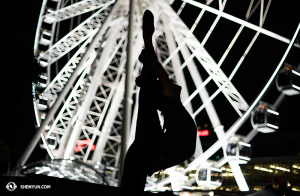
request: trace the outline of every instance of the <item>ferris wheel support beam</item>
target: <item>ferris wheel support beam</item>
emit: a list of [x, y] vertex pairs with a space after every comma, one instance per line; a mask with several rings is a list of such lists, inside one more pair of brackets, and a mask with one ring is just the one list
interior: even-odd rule
[[[81, 70], [84, 65], [87, 61], [95, 52], [95, 48], [99, 45], [99, 41], [102, 37], [106, 30], [109, 26], [114, 24], [116, 23], [112, 22], [112, 17], [118, 10], [117, 2], [115, 6], [113, 8], [110, 15], [107, 18], [98, 32], [89, 46], [86, 52], [79, 63], [77, 67], [74, 71], [72, 75], [68, 80], [62, 91], [57, 98], [51, 105], [52, 106], [48, 113], [47, 112], [46, 118], [42, 123], [29, 144], [25, 150], [20, 158], [20, 165], [25, 165], [26, 162], [40, 139], [40, 135], [45, 131], [45, 127], [49, 125], [50, 121], [53, 119], [54, 115], [59, 107], [75, 81], [78, 76], [81, 72]], [[47, 89], [49, 88], [48, 86]]]
[[285, 59], [289, 51], [293, 44], [297, 34], [298, 34], [300, 27], [300, 23], [299, 23], [297, 28], [291, 41], [286, 51], [278, 65], [267, 83], [261, 92], [248, 109], [243, 115], [244, 116], [240, 117], [226, 133], [222, 139], [218, 141], [212, 146], [204, 153], [190, 164], [184, 171], [185, 173], [192, 170], [194, 167], [200, 164], [205, 160], [206, 160], [223, 145], [221, 144], [225, 142], [238, 130], [245, 120], [247, 120], [250, 115], [251, 112], [254, 108], [272, 82], [281, 66]]
[[131, 109], [131, 75], [132, 67], [131, 67], [133, 59], [132, 58], [133, 41], [134, 23], [134, 18], [135, 0], [130, 0], [129, 2], [128, 9], [129, 7], [128, 16], [128, 35], [127, 33], [128, 39], [126, 51], [127, 53], [126, 68], [125, 66], [126, 72], [124, 101], [123, 116], [121, 135], [121, 152], [119, 162], [119, 175], [118, 177], [119, 181], [118, 186], [120, 186], [124, 168], [125, 158], [127, 152], [128, 146], [128, 139], [130, 127]]
[[[37, 144], [40, 139], [41, 134], [43, 134], [45, 130], [45, 127], [49, 125], [49, 124], [52, 120], [53, 119], [56, 112], [60, 106], [64, 99], [67, 94], [75, 81], [78, 75], [78, 73], [85, 62], [84, 62], [80, 65], [76, 67], [78, 68], [76, 68], [61, 92], [53, 104], [51, 104], [51, 107], [47, 114], [45, 119], [42, 122], [35, 134], [31, 140], [31, 141], [20, 158], [20, 164], [23, 165], [25, 164], [33, 150]], [[89, 40], [85, 41], [88, 42], [89, 42]], [[44, 90], [46, 91], [48, 88]]]
[[[177, 70], [180, 68], [180, 64], [181, 64], [177, 53], [176, 52], [177, 48], [176, 47], [175, 40], [176, 40], [177, 42], [177, 36], [172, 28], [170, 28], [170, 20], [169, 16], [165, 13], [161, 14], [161, 15], [164, 25], [164, 30], [166, 34], [166, 41], [168, 42], [168, 46], [170, 50], [169, 53], [175, 55], [172, 55], [172, 62], [173, 65], [175, 70]], [[184, 77], [182, 72], [176, 72], [170, 76], [169, 77], [175, 76], [178, 81], [180, 85], [184, 86], [182, 93], [183, 95], [183, 100], [187, 100], [188, 99], [188, 95], [187, 88], [186, 86]], [[196, 157], [200, 156], [203, 152], [202, 146], [199, 138], [196, 141], [196, 149], [194, 157], [195, 156]], [[197, 18], [197, 19], [189, 33], [192, 33], [193, 29], [194, 29], [201, 18], [204, 12], [201, 12]], [[184, 106], [187, 106], [187, 110], [191, 115], [193, 112], [190, 101], [186, 104], [183, 103]], [[186, 54], [188, 55], [182, 55], [184, 56], [184, 60], [186, 61], [190, 55]], [[173, 59], [176, 58], [178, 59], [175, 62]], [[182, 47], [186, 46], [183, 43]], [[164, 63], [165, 65], [166, 63], [167, 59]], [[174, 41], [174, 36], [176, 38], [175, 39]], [[179, 42], [178, 45], [180, 45]]]
[[[168, 169], [171, 180], [172, 189], [173, 191], [177, 191], [182, 190], [182, 188], [180, 184], [180, 175], [176, 175], [179, 174], [175, 171], [175, 167], [171, 167], [173, 168]], [[183, 73], [184, 72], [177, 72], [175, 73], [176, 81], [181, 87], [182, 85], [182, 93], [181, 91], [182, 99], [184, 100], [188, 99], [189, 95], [188, 94], [187, 87]], [[172, 52], [176, 50], [176, 45], [173, 34], [172, 33], [169, 28], [164, 28], [164, 30], [167, 46], [168, 44], [169, 53], [174, 53]], [[175, 70], [179, 69], [181, 64], [180, 59], [178, 54], [177, 52], [171, 60], [174, 71]], [[199, 138], [197, 138], [196, 141], [196, 148], [195, 155], [193, 156], [197, 157], [200, 156], [203, 152]], [[163, 22], [164, 27], [166, 27], [168, 23], [168, 19], [166, 15], [164, 13], [160, 15]], [[191, 114], [193, 114], [191, 103], [189, 102], [186, 106], [187, 111]]]
[[[205, 107], [207, 113], [214, 127], [214, 130], [219, 140], [224, 137], [225, 134], [224, 127], [222, 126], [216, 111], [211, 101], [207, 102], [208, 99], [209, 101], [209, 95], [205, 87], [202, 87], [204, 88], [200, 91], [199, 92], [200, 96], [203, 103], [207, 103]], [[229, 165], [231, 166], [229, 167], [235, 167], [231, 169], [233, 172], [240, 189], [243, 190], [249, 190], [249, 189], [246, 182], [241, 170], [238, 164], [233, 163]], [[188, 64], [187, 66], [194, 82], [196, 86], [200, 86], [203, 82], [201, 77], [199, 73], [193, 60], [191, 60]], [[186, 62], [191, 55], [185, 44], [181, 49], [182, 54]], [[224, 152], [225, 152], [227, 143], [223, 143], [222, 147], [223, 151]]]
[[[210, 119], [214, 127], [214, 131], [215, 131], [219, 140], [225, 135], [224, 128], [221, 124], [221, 123], [213, 105], [212, 102], [208, 102], [205, 108]], [[192, 60], [187, 64], [190, 74], [191, 72], [192, 78], [196, 86], [200, 86], [203, 82], [201, 77], [199, 73], [193, 60]], [[232, 165], [234, 174], [239, 181], [238, 183], [241, 190], [246, 190], [249, 188], [248, 187], [239, 166], [233, 163]], [[176, 48], [175, 41], [170, 39], [172, 37], [174, 38], [170, 30], [166, 29], [165, 28], [166, 38], [167, 42], [170, 49], [170, 53], [172, 53]], [[182, 45], [181, 52], [186, 63], [187, 60], [191, 55], [186, 45]], [[209, 101], [209, 96], [207, 91], [205, 87], [199, 92], [202, 102], [205, 103], [208, 99]], [[174, 69], [178, 70], [180, 66], [178, 63], [179, 63], [179, 57], [178, 62], [174, 61], [173, 60], [176, 56], [178, 57], [177, 53], [172, 59], [172, 65], [174, 66]], [[182, 79], [183, 75], [181, 78], [179, 74], [183, 72], [176, 72], [175, 71], [176, 79]], [[168, 24], [167, 19], [165, 15], [163, 15], [162, 18], [164, 24]], [[170, 175], [172, 186], [177, 184], [173, 181], [175, 180], [172, 175]], [[225, 142], [222, 146], [224, 152], [226, 149], [226, 144]], [[196, 144], [200, 143], [200, 140], [198, 139]], [[188, 99], [187, 95], [184, 99]], [[197, 156], [195, 157], [199, 157], [202, 153]], [[180, 43], [177, 44], [180, 45]]]
[[[65, 20], [94, 10], [97, 9], [98, 9], [104, 6], [103, 0], [84, 0], [66, 7], [62, 8], [50, 13], [43, 16], [47, 21], [49, 23], [57, 22]], [[114, 0], [110, 1], [113, 3], [116, 1]]]
[[[101, 20], [104, 16], [105, 15], [106, 17], [106, 13], [101, 13], [106, 11], [113, 2], [113, 1], [106, 3], [100, 10], [96, 12], [91, 16], [75, 28], [69, 33], [43, 53], [38, 57], [38, 61], [42, 59], [47, 61], [49, 65], [55, 62], [70, 51], [75, 47], [77, 46], [89, 37], [91, 32], [96, 29], [99, 29], [102, 25], [103, 24]], [[115, 3], [114, 7], [117, 7]]]
[[[112, 16], [118, 11], [118, 7], [117, 5], [113, 7], [113, 8], [110, 15], [106, 18], [105, 22], [101, 26], [100, 30], [95, 29], [94, 32], [97, 31], [96, 36], [93, 32], [88, 39], [94, 38], [93, 39], [90, 43], [82, 57], [74, 57], [73, 62], [69, 62], [73, 60], [72, 59], [65, 65], [69, 67], [64, 67], [60, 73], [54, 78], [44, 91], [43, 94], [45, 93], [47, 97], [51, 100], [50, 107], [55, 103], [57, 95], [55, 94], [54, 93], [55, 89], [54, 90], [55, 86], [59, 86], [62, 89], [66, 89], [64, 88], [70, 89], [70, 86], [64, 86], [62, 82], [60, 80], [68, 81], [69, 79], [64, 76], [68, 75], [61, 72], [72, 72], [71, 69], [72, 64], [75, 65], [78, 58], [81, 58], [80, 61], [77, 66], [78, 68], [79, 69], [73, 72], [76, 77], [80, 74], [81, 74], [88, 60], [92, 60], [90, 58], [94, 56], [95, 52], [95, 50], [99, 47], [99, 43], [108, 27], [112, 26], [117, 23], [121, 20], [123, 20], [123, 17], [113, 20]], [[76, 78], [73, 78], [72, 83], [73, 84]], [[83, 45], [87, 45], [87, 41], [83, 44]], [[52, 96], [49, 94], [53, 94]]]
[[115, 93], [113, 97], [111, 102], [111, 106], [106, 117], [105, 123], [104, 123], [99, 140], [97, 142], [95, 150], [93, 154], [91, 163], [101, 162], [103, 151], [108, 139], [109, 134], [115, 118], [116, 118], [118, 110], [122, 101], [124, 92], [125, 78], [124, 74], [123, 73], [121, 81], [119, 83], [116, 88]]
[[[189, 52], [188, 47], [184, 44], [180, 50], [184, 59], [185, 62], [189, 62], [187, 63], [187, 67], [195, 85], [197, 87], [201, 86], [203, 83], [203, 81], [200, 74], [199, 73], [196, 65], [192, 59], [188, 59], [191, 57], [191, 53]], [[221, 126], [221, 123], [218, 116], [216, 111], [211, 101], [205, 107], [207, 113], [209, 117], [212, 124], [215, 128]], [[205, 87], [203, 87], [201, 91], [197, 92], [200, 96], [203, 103], [205, 103], [209, 98], [209, 96], [207, 91]], [[171, 28], [172, 32], [174, 33], [175, 37], [178, 36], [178, 32], [175, 29]], [[178, 45], [182, 44], [181, 43], [179, 39], [176, 39]], [[183, 106], [191, 102], [184, 102]]]
[[[213, 59], [197, 39], [186, 26], [171, 8], [166, 5], [162, 2], [158, 1], [164, 12], [169, 16], [170, 23], [170, 28], [174, 28], [174, 30], [178, 32], [176, 39], [181, 40], [181, 42], [174, 52], [172, 53], [164, 63], [165, 64], [179, 51], [182, 46], [186, 44], [193, 53], [193, 54], [203, 66], [215, 83], [219, 88], [239, 115], [242, 116], [241, 110], [246, 111], [249, 106], [248, 105], [240, 94], [235, 88], [234, 86], [223, 72], [218, 66]], [[200, 108], [192, 115], [195, 116], [203, 109], [204, 109], [204, 105]], [[187, 65], [187, 61], [183, 64]], [[193, 56], [191, 56], [190, 59], [191, 60]], [[201, 15], [199, 14], [198, 19]], [[197, 23], [198, 18], [195, 22]], [[201, 88], [204, 86], [203, 84]]]
[[115, 39], [117, 31], [113, 28], [112, 27], [112, 31], [107, 41], [105, 49], [104, 49], [99, 61], [96, 69], [91, 83], [86, 95], [84, 102], [83, 101], [80, 112], [81, 111], [75, 124], [67, 146], [64, 155], [64, 159], [69, 159], [72, 154], [73, 154], [75, 146], [80, 134], [81, 128], [85, 120], [87, 111], [88, 111], [98, 86], [99, 80], [103, 74], [107, 67], [109, 63], [108, 61], [110, 54], [113, 50], [113, 42]]

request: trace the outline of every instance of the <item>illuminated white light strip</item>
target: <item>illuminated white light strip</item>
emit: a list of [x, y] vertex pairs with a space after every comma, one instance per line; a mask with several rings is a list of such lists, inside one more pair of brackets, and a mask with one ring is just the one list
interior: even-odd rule
[[241, 159], [242, 159], [250, 161], [250, 158], [241, 156], [238, 157]]
[[272, 113], [276, 115], [279, 115], [279, 113], [269, 109], [267, 109], [267, 112]]
[[254, 30], [262, 33], [269, 36], [284, 42], [289, 44], [292, 41], [290, 40], [272, 32], [250, 23], [245, 21], [238, 18], [225, 13], [213, 8], [197, 2], [192, 0], [181, 0], [198, 7], [204, 9], [217, 15], [219, 15], [227, 19], [245, 26]]
[[211, 184], [220, 185], [221, 185], [221, 182], [210, 181]]
[[291, 86], [300, 91], [300, 87], [296, 86], [297, 85], [293, 85]]
[[278, 129], [280, 127], [267, 123], [266, 125], [273, 128]]
[[212, 156], [215, 152], [221, 148], [223, 144], [227, 142], [230, 137], [234, 134], [249, 115], [270, 85], [277, 74], [286, 57], [289, 52], [296, 37], [299, 31], [300, 26], [299, 22], [297, 29], [296, 29], [292, 39], [281, 60], [278, 64], [277, 67], [271, 76], [269, 80], [265, 86], [257, 97], [252, 104], [244, 114], [244, 115], [237, 120], [233, 125], [225, 134], [223, 138], [219, 140], [207, 150], [192, 162], [190, 163], [184, 171], [184, 173], [186, 173], [190, 171], [194, 168], [198, 166]]
[[241, 144], [248, 147], [251, 147], [251, 145], [247, 143], [240, 141], [239, 140], [239, 144]]
[[214, 168], [210, 168], [210, 170], [221, 172], [223, 171], [220, 169]]
[[44, 31], [43, 30], [43, 34], [50, 36], [53, 35], [51, 33]]
[[294, 73], [296, 75], [300, 76], [300, 73], [293, 70], [292, 69], [292, 73]]

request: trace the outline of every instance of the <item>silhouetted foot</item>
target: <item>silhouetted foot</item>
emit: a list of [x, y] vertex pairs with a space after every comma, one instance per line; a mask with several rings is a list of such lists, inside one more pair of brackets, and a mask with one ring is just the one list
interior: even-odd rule
[[143, 18], [143, 24], [142, 28], [144, 33], [145, 33], [150, 37], [152, 37], [153, 34], [155, 29], [154, 24], [154, 17], [151, 11], [150, 10], [146, 10], [144, 13]]

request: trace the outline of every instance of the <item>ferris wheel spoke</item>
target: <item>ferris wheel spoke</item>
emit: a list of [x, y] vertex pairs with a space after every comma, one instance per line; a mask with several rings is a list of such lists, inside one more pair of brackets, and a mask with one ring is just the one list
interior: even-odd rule
[[[68, 62], [64, 67], [51, 82], [43, 92], [42, 94], [48, 98], [50, 102], [49, 104], [49, 108], [53, 107], [52, 106], [55, 102], [57, 98], [59, 93], [62, 91], [69, 79], [72, 74], [78, 65], [81, 58], [81, 55], [86, 51], [86, 47], [91, 41], [95, 34], [89, 37], [79, 49]], [[96, 56], [95, 52], [90, 58], [89, 61], [87, 61], [83, 67], [83, 69], [92, 63], [92, 62]]]
[[[190, 34], [188, 28], [186, 27], [185, 26], [183, 22], [179, 25], [185, 28], [182, 28], [187, 30], [185, 31], [181, 29], [180, 31], [176, 26], [172, 24], [172, 20], [176, 20], [178, 24], [181, 20], [178, 18], [173, 18], [175, 17], [173, 12], [175, 11], [171, 10], [167, 10], [167, 8], [165, 8], [166, 12], [164, 13], [171, 13], [173, 19], [171, 20], [169, 15], [170, 24], [171, 23], [169, 27], [172, 29], [173, 33], [176, 37], [181, 37], [180, 41], [181, 40], [186, 40], [186, 44], [193, 53], [195, 53], [195, 56], [198, 60], [203, 66], [209, 74], [210, 75], [212, 75], [212, 79], [214, 80], [217, 85], [222, 91], [225, 96], [232, 105], [239, 115], [241, 115], [241, 113], [239, 109], [235, 103], [224, 89], [225, 88], [221, 88], [224, 83], [226, 82], [226, 86], [228, 85], [232, 91], [236, 96], [237, 101], [240, 103], [245, 105], [246, 106], [241, 108], [245, 108], [249, 106], [246, 103], [243, 98], [228, 79], [226, 76], [214, 61], [213, 59], [192, 34]], [[184, 41], [180, 42], [178, 38], [177, 40], [178, 46], [182, 47], [185, 43]], [[196, 112], [192, 115], [195, 117], [198, 113]], [[175, 53], [174, 51], [173, 55], [169, 55], [174, 57]], [[179, 50], [178, 47], [176, 52], [180, 51]], [[201, 107], [201, 109], [205, 108]], [[197, 111], [201, 111], [201, 110], [197, 110]]]
[[103, 22], [108, 14], [107, 10], [110, 10], [109, 5], [110, 7], [111, 3], [108, 3], [99, 10], [79, 25], [69, 33], [43, 53], [42, 52], [38, 58], [38, 60], [39, 60], [47, 66], [53, 63], [62, 57], [89, 37], [94, 33], [96, 33], [93, 31], [99, 31], [99, 29], [102, 25]]
[[[257, 31], [268, 36], [286, 43], [289, 44], [291, 40], [277, 34], [262, 28], [262, 27], [257, 26], [233, 16], [215, 9], [213, 8], [197, 2], [193, 0], [183, 0], [186, 2], [199, 8], [204, 9], [208, 11], [217, 15], [220, 15], [225, 18], [232, 21], [244, 26], [245, 26], [255, 31]], [[300, 46], [296, 45], [294, 46], [297, 46], [299, 48]]]
[[[106, 119], [101, 130], [101, 133], [99, 138], [96, 144], [96, 148], [93, 154], [92, 161], [92, 163], [96, 163], [96, 162], [101, 160], [102, 158], [102, 154], [105, 146], [108, 140], [108, 137], [111, 130], [112, 125], [114, 121], [112, 120], [116, 118], [118, 109], [119, 109], [119, 105], [120, 105], [123, 98], [124, 87], [125, 83], [125, 77], [123, 76], [120, 83], [117, 85], [116, 90], [111, 102], [111, 106], [107, 114]], [[85, 157], [84, 160], [87, 160], [87, 157]]]
[[81, 15], [87, 12], [93, 11], [93, 10], [105, 7], [108, 4], [112, 4], [116, 1], [114, 0], [84, 0], [77, 3], [71, 4], [70, 6], [64, 7], [60, 9], [55, 11], [51, 11], [50, 13], [43, 16], [44, 20], [48, 23], [50, 23], [62, 21], [76, 16]]

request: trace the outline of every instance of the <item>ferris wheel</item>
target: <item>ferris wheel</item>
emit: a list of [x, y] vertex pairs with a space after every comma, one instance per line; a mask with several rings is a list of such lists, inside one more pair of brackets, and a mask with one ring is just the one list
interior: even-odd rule
[[[174, 167], [168, 170], [169, 176], [163, 180], [158, 182], [152, 177], [148, 177], [145, 191], [165, 190], [165, 185], [170, 184], [174, 191], [182, 190], [200, 179], [190, 179], [184, 174], [197, 169], [203, 173], [216, 173], [221, 166], [228, 162], [239, 187], [243, 190], [249, 190], [238, 163], [249, 161], [248, 156], [241, 156], [241, 148], [245, 149], [249, 146], [248, 142], [255, 136], [258, 130], [255, 126], [246, 136], [240, 136], [236, 133], [258, 105], [268, 108], [268, 112], [277, 115], [275, 111], [283, 96], [280, 96], [273, 107], [259, 102], [261, 98], [275, 77], [291, 47], [299, 47], [294, 41], [299, 29], [299, 25], [291, 39], [286, 38], [263, 28], [270, 5], [270, 0], [265, 5], [263, 0], [254, 5], [254, 0], [249, 1], [249, 8], [244, 11], [247, 19], [243, 20], [225, 12], [226, 0], [218, 0], [218, 8], [211, 6], [212, 0], [208, 1], [204, 4], [191, 0], [184, 0], [177, 12], [171, 7], [173, 0], [134, 0], [130, 9], [130, 1], [102, 0], [84, 0], [80, 1], [52, 0], [44, 0], [42, 6], [36, 34], [35, 49], [38, 53], [41, 66], [45, 68], [45, 73], [42, 77], [45, 81], [45, 89], [34, 102], [37, 121], [38, 131], [21, 159], [21, 165], [24, 165], [36, 145], [46, 149], [51, 159], [61, 164], [60, 160], [67, 160], [66, 164], [71, 164], [72, 160], [78, 160], [98, 172], [109, 171], [105, 179], [113, 186], [117, 185], [119, 166], [122, 162], [122, 148], [128, 148], [134, 139], [138, 104], [137, 105], [138, 88], [134, 82], [140, 71], [142, 65], [137, 59], [143, 47], [141, 24], [143, 12], [147, 9], [152, 11], [155, 17], [155, 23], [154, 44], [158, 59], [163, 65], [172, 80], [182, 86], [181, 101], [193, 118], [206, 111], [219, 140], [203, 153], [200, 140], [197, 140], [196, 150], [193, 161], [186, 163], [183, 170], [179, 170]], [[261, 85], [262, 90], [250, 106], [245, 100], [244, 96], [237, 89], [231, 81], [246, 60], [246, 56], [260, 35], [264, 35], [277, 40], [286, 44], [286, 49], [265, 86]], [[209, 38], [221, 19], [237, 24], [239, 28], [232, 37], [227, 48], [217, 63], [205, 48], [209, 43]], [[244, 28], [256, 32], [228, 77], [222, 70], [222, 65]], [[212, 100], [219, 94], [223, 94], [237, 115], [236, 120], [229, 129], [225, 130]], [[201, 18], [208, 12], [217, 16], [201, 42], [193, 33], [197, 26], [201, 24]], [[199, 8], [198, 15], [190, 29], [185, 23], [180, 16], [186, 5]], [[122, 138], [121, 132], [123, 120], [125, 114], [131, 114], [129, 120], [127, 145], [121, 144]], [[38, 173], [63, 176], [63, 171], [54, 170], [46, 167], [40, 167]], [[225, 156], [218, 161], [212, 161], [208, 159], [219, 149], [223, 149]], [[260, 17], [257, 25], [246, 21], [254, 14], [259, 12], [260, 6]], [[206, 88], [209, 82], [214, 82], [218, 89], [213, 94], [209, 94]], [[190, 78], [196, 88], [193, 92], [189, 92], [186, 77]], [[62, 38], [58, 39], [63, 30], [63, 25], [70, 24], [70, 30]], [[191, 101], [196, 97], [200, 97], [202, 105], [196, 108]], [[209, 76], [204, 80], [199, 71], [199, 65]], [[217, 186], [205, 181], [204, 188], [209, 189]], [[259, 127], [263, 130], [277, 129], [272, 126], [266, 127]], [[131, 74], [126, 76], [126, 67], [130, 68]], [[123, 100], [126, 89], [129, 94], [127, 98]], [[125, 77], [130, 77], [130, 84], [126, 83]], [[232, 149], [240, 153], [232, 154]], [[93, 178], [88, 173], [85, 178]], [[74, 25], [76, 17], [78, 25]], [[67, 174], [74, 177], [75, 173]], [[125, 107], [126, 102], [129, 106]]]

